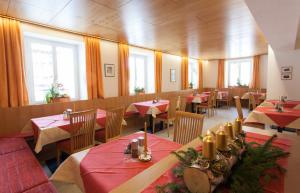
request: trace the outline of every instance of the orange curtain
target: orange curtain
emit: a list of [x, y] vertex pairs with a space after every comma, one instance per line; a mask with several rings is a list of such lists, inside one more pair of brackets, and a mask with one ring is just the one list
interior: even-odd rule
[[22, 43], [20, 27], [20, 22], [10, 19], [0, 18], [0, 93], [0, 107], [14, 107], [23, 106], [28, 104], [28, 96], [27, 89], [25, 81], [25, 75], [23, 58], [22, 47]]
[[203, 61], [202, 60], [198, 60], [199, 68], [199, 75], [198, 82], [199, 80], [198, 84], [199, 86], [198, 85], [199, 93], [201, 93], [203, 92]]
[[253, 65], [252, 80], [250, 84], [250, 88], [259, 89], [260, 87], [260, 56], [258, 55], [253, 57]]
[[224, 67], [224, 59], [220, 59], [218, 65], [218, 75], [217, 84], [217, 88], [224, 88], [224, 72], [225, 74]]
[[162, 89], [162, 52], [155, 51], [155, 85], [156, 93], [160, 93]]
[[129, 94], [129, 49], [128, 45], [123, 44], [119, 44], [119, 96], [128, 96]]
[[183, 90], [188, 88], [188, 58], [186, 57], [182, 57], [181, 64], [181, 89]]
[[88, 98], [90, 99], [103, 98], [104, 96], [103, 85], [102, 74], [102, 70], [100, 52], [100, 40], [96, 38], [86, 37], [83, 39], [85, 40], [86, 58], [86, 68], [87, 84]]

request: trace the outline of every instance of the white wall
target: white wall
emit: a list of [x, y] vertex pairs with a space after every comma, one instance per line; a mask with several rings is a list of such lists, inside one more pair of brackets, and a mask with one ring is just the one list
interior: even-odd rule
[[[115, 43], [107, 41], [101, 41], [100, 46], [101, 44], [101, 51], [100, 49], [101, 55], [102, 69], [103, 79], [104, 97], [113, 97], [118, 96], [118, 73], [119, 69], [118, 60], [118, 45]], [[115, 77], [105, 77], [105, 73], [104, 64], [114, 64], [115, 66]]]
[[217, 83], [218, 69], [218, 60], [210, 60], [208, 61], [203, 63], [203, 82], [204, 88], [216, 88]]
[[[269, 48], [268, 67], [268, 71], [269, 77], [268, 75], [267, 90], [268, 90], [267, 97], [269, 99], [277, 99], [281, 96], [284, 95], [291, 99], [299, 100], [300, 96], [300, 91], [299, 87], [300, 81], [300, 50], [291, 50], [287, 51], [279, 50], [273, 50], [270, 45]], [[281, 80], [281, 66], [292, 66], [293, 68], [292, 80]]]
[[[163, 54], [162, 57], [162, 92], [172, 91], [176, 91], [181, 90], [181, 57], [173, 55], [167, 54]], [[176, 71], [176, 82], [170, 82], [170, 69], [175, 69]]]

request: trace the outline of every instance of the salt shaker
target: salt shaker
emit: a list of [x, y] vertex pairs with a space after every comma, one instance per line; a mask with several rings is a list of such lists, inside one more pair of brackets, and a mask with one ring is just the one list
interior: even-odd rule
[[138, 155], [142, 154], [143, 152], [144, 154], [144, 137], [140, 136], [142, 137], [138, 137]]
[[132, 158], [138, 158], [138, 140], [137, 139], [133, 139], [131, 142], [131, 154]]

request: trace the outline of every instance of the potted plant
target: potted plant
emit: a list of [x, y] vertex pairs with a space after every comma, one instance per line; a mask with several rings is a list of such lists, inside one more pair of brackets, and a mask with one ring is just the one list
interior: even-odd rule
[[70, 101], [70, 97], [66, 94], [62, 94], [61, 92], [63, 91], [63, 85], [59, 83], [53, 83], [46, 93], [45, 98], [46, 102], [49, 103], [62, 102], [66, 102]]
[[145, 92], [144, 88], [140, 87], [135, 87], [135, 89], [134, 90], [136, 95], [140, 95], [145, 94]]
[[193, 83], [191, 81], [189, 84], [189, 88], [192, 89], [193, 89]]
[[248, 87], [248, 85], [244, 84], [241, 83], [240, 78], [238, 78], [237, 81], [237, 86], [240, 87]]

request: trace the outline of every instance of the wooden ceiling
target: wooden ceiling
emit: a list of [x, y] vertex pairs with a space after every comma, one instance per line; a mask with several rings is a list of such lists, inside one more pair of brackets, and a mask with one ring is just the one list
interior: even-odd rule
[[248, 8], [243, 0], [0, 0], [0, 14], [68, 30], [94, 35], [120, 42], [126, 42], [130, 44], [157, 50], [177, 55], [187, 55], [195, 58], [210, 59], [242, 57], [265, 53], [267, 52], [267, 43], [262, 33], [256, 24]]

